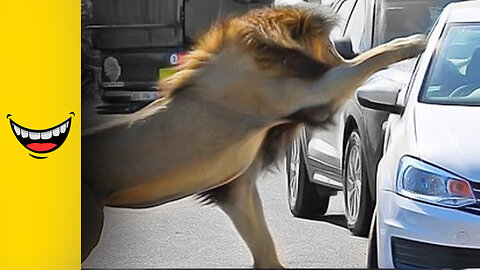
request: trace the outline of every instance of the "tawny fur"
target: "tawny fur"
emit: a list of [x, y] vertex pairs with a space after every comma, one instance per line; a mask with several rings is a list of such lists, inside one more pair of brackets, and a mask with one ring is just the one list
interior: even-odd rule
[[[180, 65], [176, 74], [160, 82], [161, 96], [168, 98], [173, 96], [175, 92], [185, 88], [194, 78], [199, 69], [213, 57], [227, 44], [233, 43], [241, 47], [255, 59], [258, 66], [265, 72], [277, 73], [275, 75], [293, 75], [303, 77], [317, 77], [330, 68], [337, 66], [340, 62], [326, 55], [322, 47], [335, 23], [335, 16], [327, 10], [321, 12], [313, 10], [307, 13], [303, 10], [284, 7], [285, 8], [266, 8], [251, 11], [242, 16], [228, 18], [215, 24], [195, 45], [192, 51], [186, 55], [184, 63]], [[310, 69], [304, 66], [299, 69], [294, 68], [295, 65], [305, 65], [305, 61], [315, 65], [324, 64], [325, 68]], [[301, 55], [305, 59], [293, 59]], [[290, 65], [288, 69], [280, 67]]]
[[162, 97], [145, 108], [118, 121], [108, 123], [82, 132], [82, 260], [86, 258], [98, 242], [103, 222], [103, 206], [139, 208], [154, 206], [198, 193], [206, 201], [218, 204], [228, 215], [251, 251], [255, 268], [281, 268], [273, 242], [265, 222], [255, 181], [260, 170], [277, 159], [304, 124], [322, 127], [330, 122], [331, 116], [367, 77], [394, 62], [417, 55], [424, 48], [424, 38], [418, 36], [396, 40], [373, 49], [348, 62], [339, 56], [328, 37], [335, 22], [331, 13], [313, 5], [303, 5], [298, 7], [268, 8], [250, 11], [244, 15], [230, 18], [218, 23], [196, 44], [176, 74], [160, 83]]

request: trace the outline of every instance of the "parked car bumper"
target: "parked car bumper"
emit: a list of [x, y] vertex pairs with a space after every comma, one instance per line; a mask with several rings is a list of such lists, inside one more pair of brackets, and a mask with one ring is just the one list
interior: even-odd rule
[[480, 213], [474, 214], [455, 209], [441, 207], [423, 203], [406, 198], [391, 191], [381, 190], [378, 195], [378, 227], [377, 231], [378, 247], [378, 263], [380, 268], [410, 268], [414, 267], [423, 268], [453, 268], [480, 267]]

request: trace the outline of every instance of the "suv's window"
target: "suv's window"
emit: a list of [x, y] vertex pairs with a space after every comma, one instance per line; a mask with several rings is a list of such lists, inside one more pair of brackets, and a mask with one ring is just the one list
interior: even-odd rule
[[459, 0], [382, 0], [377, 1], [377, 8], [378, 20], [376, 20], [375, 39], [375, 43], [379, 44], [387, 42], [397, 37], [411, 35], [409, 34], [420, 33], [427, 34], [444, 7], [449, 3], [454, 2], [458, 2]]
[[366, 5], [365, 0], [357, 0], [355, 4], [353, 12], [350, 17], [347, 27], [345, 31], [345, 36], [347, 36], [351, 39], [352, 43], [352, 48], [354, 52], [358, 53], [363, 52], [367, 50], [366, 37]]
[[335, 4], [334, 8], [338, 16], [339, 22], [339, 27], [341, 30], [343, 34], [343, 30], [344, 31], [349, 18], [354, 5], [355, 4], [357, 0], [341, 0]]

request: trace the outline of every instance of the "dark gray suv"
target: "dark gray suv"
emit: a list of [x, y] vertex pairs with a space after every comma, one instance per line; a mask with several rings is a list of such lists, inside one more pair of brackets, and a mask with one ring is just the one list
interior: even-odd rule
[[[367, 235], [375, 200], [376, 170], [383, 151], [383, 134], [382, 125], [389, 113], [363, 108], [353, 96], [338, 112], [334, 118], [334, 124], [328, 129], [314, 129], [306, 127], [299, 138], [287, 153], [288, 200], [291, 212], [298, 217], [310, 217], [324, 214], [328, 208], [329, 198], [339, 190], [343, 190], [347, 225], [354, 235]], [[445, 5], [455, 1], [438, 0], [336, 0], [331, 5], [340, 18], [340, 23], [332, 33], [331, 38], [337, 45], [337, 50], [346, 58], [352, 57], [373, 47], [398, 37], [418, 33], [427, 34]], [[365, 90], [374, 89], [397, 91], [407, 84], [416, 60], [408, 60], [391, 66], [389, 69], [376, 73], [361, 88]]]

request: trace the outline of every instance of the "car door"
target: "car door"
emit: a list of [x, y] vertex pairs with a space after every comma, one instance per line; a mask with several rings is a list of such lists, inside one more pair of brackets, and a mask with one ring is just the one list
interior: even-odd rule
[[[307, 135], [308, 139], [307, 141], [306, 152], [309, 158], [338, 171], [340, 168], [340, 153], [336, 146], [336, 139], [338, 131], [338, 124], [327, 129], [307, 129]], [[337, 27], [332, 30], [331, 39], [333, 40], [342, 38], [350, 15], [357, 0], [341, 0], [333, 3], [332, 7], [337, 13], [339, 22]], [[339, 117], [338, 113], [334, 117], [334, 123], [338, 123]]]
[[[338, 110], [333, 119], [333, 125], [325, 129], [307, 130], [308, 138], [306, 150], [309, 158], [321, 164], [317, 171], [327, 177], [337, 176], [332, 179], [341, 182], [342, 161], [344, 122], [344, 106]], [[352, 48], [355, 53], [360, 53], [370, 48], [371, 44], [371, 38], [369, 38], [370, 30], [365, 30], [367, 10], [366, 0], [342, 0], [334, 3], [332, 7], [337, 13], [339, 24], [337, 28], [333, 29], [330, 38], [336, 40], [348, 37], [352, 40]]]

